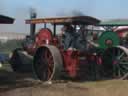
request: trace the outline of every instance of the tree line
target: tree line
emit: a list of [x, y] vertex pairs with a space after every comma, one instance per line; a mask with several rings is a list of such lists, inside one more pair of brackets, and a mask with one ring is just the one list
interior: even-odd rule
[[10, 52], [17, 48], [21, 48], [22, 46], [22, 44], [23, 40], [9, 40], [6, 42], [1, 42], [0, 40], [0, 52]]

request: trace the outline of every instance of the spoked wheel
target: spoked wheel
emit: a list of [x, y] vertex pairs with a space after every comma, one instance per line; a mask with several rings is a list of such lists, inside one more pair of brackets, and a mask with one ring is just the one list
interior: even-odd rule
[[62, 70], [62, 59], [61, 55], [59, 51], [56, 47], [49, 45], [45, 46], [44, 46], [38, 49], [34, 57], [34, 61], [33, 68], [35, 72], [35, 73], [38, 78], [39, 79], [43, 81], [48, 81], [54, 79], [59, 78], [61, 74], [60, 74]]
[[126, 47], [119, 46], [118, 47], [110, 48], [105, 51], [103, 58], [103, 67], [104, 73], [108, 75], [110, 78], [110, 76], [116, 78], [122, 77], [126, 74], [128, 73], [128, 49], [124, 48]]

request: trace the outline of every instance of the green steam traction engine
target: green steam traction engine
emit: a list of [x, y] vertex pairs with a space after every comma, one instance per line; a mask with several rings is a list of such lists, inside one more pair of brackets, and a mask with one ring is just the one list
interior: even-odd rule
[[128, 75], [128, 28], [126, 23], [122, 23], [124, 22], [118, 24], [117, 22], [109, 23], [105, 22], [107, 23], [101, 23], [100, 26], [104, 27], [106, 31], [105, 33], [104, 31], [99, 39], [99, 44], [104, 51], [102, 54], [102, 70], [105, 72], [103, 72], [105, 77], [120, 78], [125, 79]]
[[126, 79], [128, 75], [128, 28], [127, 23], [123, 23], [123, 22], [118, 24], [117, 22], [113, 23], [106, 22], [102, 22], [98, 25], [101, 29], [102, 27], [102, 31], [97, 30], [97, 35], [98, 33], [96, 43], [98, 45], [95, 52], [97, 53], [95, 54], [99, 54], [98, 58], [99, 57], [101, 58], [101, 62], [96, 64], [100, 64], [100, 68], [96, 69], [97, 71], [98, 69], [98, 75], [100, 75], [102, 79], [103, 78], [119, 78]]

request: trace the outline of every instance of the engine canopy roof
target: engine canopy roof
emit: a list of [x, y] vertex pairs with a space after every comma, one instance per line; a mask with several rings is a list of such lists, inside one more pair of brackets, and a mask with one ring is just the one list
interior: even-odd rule
[[97, 19], [93, 17], [87, 16], [74, 16], [72, 17], [63, 17], [49, 18], [42, 18], [32, 19], [26, 20], [26, 24], [32, 24], [45, 23], [49, 23], [61, 25], [68, 24], [72, 24], [77, 25], [81, 24], [90, 25], [96, 25], [101, 22], [100, 21], [100, 20]]
[[113, 26], [111, 27], [116, 26], [128, 26], [128, 19], [113, 19], [111, 20], [99, 22], [101, 23], [98, 25], [103, 26]]
[[14, 20], [13, 18], [7, 16], [1, 15], [0, 16], [0, 24], [13, 24]]

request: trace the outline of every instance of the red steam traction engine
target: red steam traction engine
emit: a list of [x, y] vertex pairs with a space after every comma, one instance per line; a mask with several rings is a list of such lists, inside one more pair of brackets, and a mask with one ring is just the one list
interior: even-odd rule
[[[90, 25], [95, 25], [99, 23], [100, 22], [99, 20], [92, 17], [86, 16], [75, 16], [73, 17], [66, 17], [54, 18], [50, 18], [38, 19], [34, 18], [26, 21], [27, 24], [31, 24], [31, 34], [25, 39], [28, 39], [26, 43], [23, 44], [23, 49], [21, 50], [25, 50], [29, 55], [33, 56], [33, 66], [34, 72], [39, 79], [43, 81], [46, 81], [58, 78], [64, 76], [66, 76], [72, 78], [83, 78], [90, 74], [88, 73], [90, 70], [93, 71], [90, 68], [91, 64], [87, 63], [91, 61], [92, 54], [88, 45], [90, 44], [90, 45], [94, 46], [96, 45], [92, 43], [94, 42], [89, 43], [86, 39], [87, 35], [87, 27]], [[44, 28], [41, 28], [37, 34], [35, 34], [35, 24], [40, 24], [42, 23], [44, 24]], [[16, 62], [15, 64], [13, 63], [17, 60], [16, 56], [12, 56], [11, 62], [12, 60], [12, 65], [16, 65]], [[53, 30], [51, 31], [48, 27], [47, 29], [47, 24], [51, 24], [53, 26]], [[58, 28], [60, 28], [61, 27], [62, 27], [61, 34], [57, 34], [57, 30], [59, 32]], [[20, 65], [17, 64], [19, 67]], [[59, 27], [57, 28], [56, 28], [57, 26]], [[14, 68], [16, 69], [18, 67]], [[32, 41], [31, 43], [29, 42]]]

